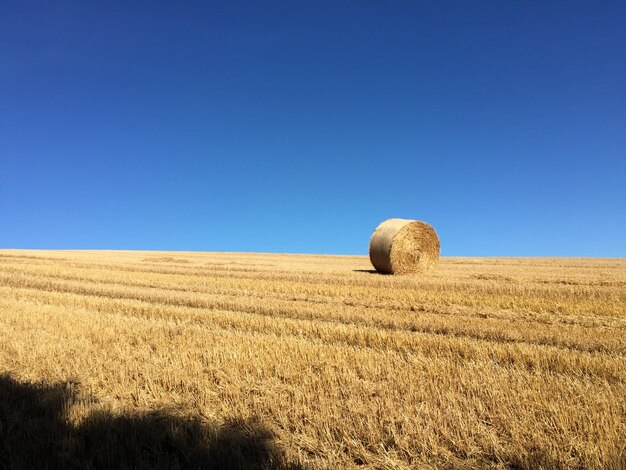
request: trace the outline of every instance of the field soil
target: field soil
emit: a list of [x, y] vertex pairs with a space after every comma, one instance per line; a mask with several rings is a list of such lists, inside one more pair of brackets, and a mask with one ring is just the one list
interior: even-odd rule
[[0, 468], [394, 468], [626, 468], [626, 259], [442, 258], [436, 271], [423, 275], [391, 276], [374, 273], [367, 257], [175, 252], [38, 251], [0, 250]]

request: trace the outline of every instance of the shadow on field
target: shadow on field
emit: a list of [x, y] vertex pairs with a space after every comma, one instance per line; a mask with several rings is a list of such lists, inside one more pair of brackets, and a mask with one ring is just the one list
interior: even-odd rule
[[383, 273], [378, 271], [374, 269], [355, 269], [357, 270], [353, 270], [353, 272], [366, 273], [373, 274], [382, 275], [385, 276], [390, 274], [388, 273]]
[[297, 468], [286, 464], [282, 451], [273, 443], [274, 435], [257, 421], [233, 420], [221, 426], [212, 426], [196, 418], [178, 416], [165, 410], [128, 416], [118, 416], [101, 412], [92, 414], [78, 426], [69, 424], [68, 414], [73, 406], [81, 407], [81, 403], [71, 383], [48, 386], [19, 383], [7, 375], [0, 375], [0, 469], [53, 468], [92, 468], [96, 469], [123, 468], [135, 468], [190, 469], [194, 468], [253, 469]]

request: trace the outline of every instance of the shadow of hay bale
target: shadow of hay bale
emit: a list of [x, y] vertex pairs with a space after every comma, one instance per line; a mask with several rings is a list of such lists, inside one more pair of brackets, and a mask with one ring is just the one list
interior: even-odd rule
[[18, 382], [4, 374], [0, 379], [0, 469], [49, 468], [91, 468], [96, 469], [125, 468], [198, 469], [202, 468], [251, 469], [298, 468], [287, 464], [282, 451], [274, 444], [274, 435], [258, 421], [237, 419], [218, 426], [209, 424], [195, 417], [183, 416], [173, 411], [163, 410], [127, 416], [117, 416], [102, 412], [94, 413], [77, 426], [70, 425], [66, 415], [78, 398], [71, 384], [37, 385]]
[[384, 276], [390, 276], [393, 274], [389, 273], [380, 272], [374, 269], [356, 269], [352, 271], [358, 273], [363, 273], [374, 274]]

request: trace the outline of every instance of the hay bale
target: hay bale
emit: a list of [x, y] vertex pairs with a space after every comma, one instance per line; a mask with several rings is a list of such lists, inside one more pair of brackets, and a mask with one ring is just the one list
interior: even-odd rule
[[376, 270], [382, 273], [397, 274], [407, 274], [427, 271], [435, 267], [438, 261], [440, 253], [440, 242], [437, 234], [433, 227], [422, 221], [399, 219], [387, 219], [377, 227], [370, 240], [369, 252], [371, 261]]

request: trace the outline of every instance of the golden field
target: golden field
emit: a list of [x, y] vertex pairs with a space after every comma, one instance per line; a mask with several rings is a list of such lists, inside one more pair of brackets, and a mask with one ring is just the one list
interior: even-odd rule
[[437, 270], [425, 276], [383, 276], [372, 272], [368, 257], [168, 252], [32, 251], [0, 250], [0, 468], [59, 467], [194, 468], [199, 466], [238, 468], [626, 468], [626, 259], [593, 259], [442, 258]]

